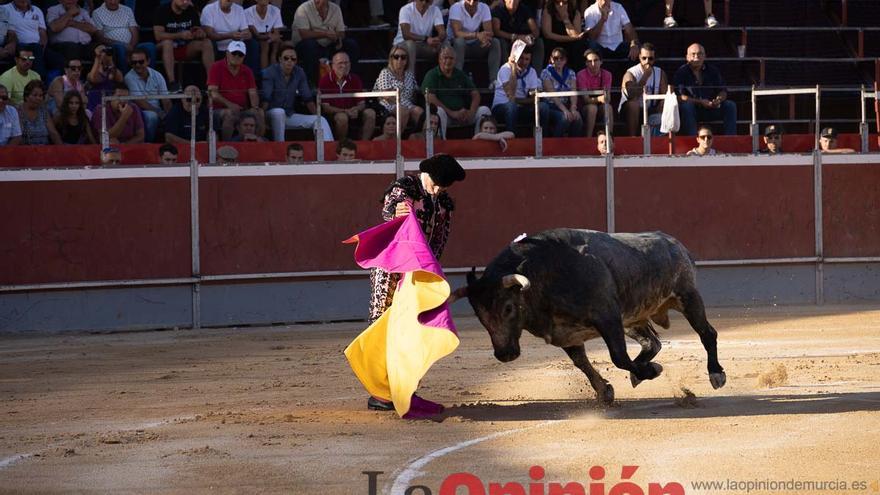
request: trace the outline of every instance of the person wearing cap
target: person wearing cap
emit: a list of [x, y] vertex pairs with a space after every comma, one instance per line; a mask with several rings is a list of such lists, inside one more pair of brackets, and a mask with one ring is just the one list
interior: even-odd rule
[[231, 139], [242, 111], [250, 109], [257, 121], [257, 135], [262, 136], [265, 131], [265, 118], [263, 109], [259, 106], [259, 99], [254, 75], [250, 68], [243, 64], [246, 53], [246, 45], [241, 41], [236, 40], [230, 42], [227, 46], [225, 58], [213, 64], [208, 74], [207, 86], [212, 95], [216, 118], [220, 120], [222, 131], [222, 140], [227, 141]]
[[782, 153], [782, 137], [783, 133], [781, 127], [776, 125], [770, 125], [765, 128], [763, 140], [766, 146], [766, 150], [762, 150], [760, 154], [776, 155]]
[[119, 148], [113, 147], [108, 147], [102, 149], [100, 157], [101, 161], [101, 165], [108, 166], [113, 166], [121, 164], [121, 152]]
[[833, 127], [827, 127], [821, 130], [819, 142], [821, 152], [827, 154], [854, 153], [856, 150], [849, 148], [839, 148], [837, 145], [837, 141], [838, 133]]
[[229, 44], [233, 41], [242, 41], [249, 49], [246, 54], [246, 65], [254, 72], [260, 70], [260, 47], [249, 28], [248, 20], [243, 7], [232, 0], [216, 0], [204, 6], [200, 16], [200, 22], [207, 36], [214, 44], [217, 52], [223, 53], [228, 50]]
[[220, 165], [234, 164], [238, 163], [238, 159], [239, 153], [234, 147], [226, 145], [227, 146], [222, 146], [217, 149], [217, 163]]
[[[394, 181], [385, 191], [382, 212], [383, 219], [387, 221], [414, 212], [434, 256], [439, 260], [444, 250], [449, 236], [454, 203], [447, 190], [455, 183], [465, 179], [466, 173], [456, 159], [447, 154], [439, 154], [424, 160], [420, 163], [418, 175], [407, 175]], [[376, 321], [388, 308], [391, 304], [400, 276], [374, 267], [370, 272], [371, 294], [369, 314], [370, 323]], [[393, 403], [370, 397], [367, 408], [375, 410], [393, 410]]]

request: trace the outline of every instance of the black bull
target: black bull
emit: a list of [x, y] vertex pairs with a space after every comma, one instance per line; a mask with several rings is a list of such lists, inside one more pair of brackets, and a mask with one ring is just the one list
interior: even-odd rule
[[[519, 340], [523, 329], [553, 345], [563, 348], [576, 366], [584, 372], [601, 402], [612, 403], [614, 396], [613, 388], [591, 365], [585, 353], [584, 341], [600, 336], [606, 342], [614, 366], [629, 371], [633, 387], [643, 380], [656, 378], [663, 368], [651, 361], [662, 347], [651, 321], [665, 328], [669, 328], [668, 309], [679, 310], [698, 334], [707, 353], [710, 382], [716, 390], [725, 384], [726, 376], [717, 358], [717, 332], [707, 321], [703, 302], [695, 284], [695, 268], [689, 252], [679, 241], [661, 232], [621, 234], [609, 234], [590, 230], [554, 229], [524, 238], [507, 246], [487, 267], [482, 277], [477, 278], [472, 271], [468, 276], [468, 285], [456, 291], [452, 298], [467, 296], [480, 321], [489, 332], [496, 358], [505, 363], [520, 356]], [[643, 347], [641, 353], [633, 360], [626, 354], [625, 335], [635, 340]]]

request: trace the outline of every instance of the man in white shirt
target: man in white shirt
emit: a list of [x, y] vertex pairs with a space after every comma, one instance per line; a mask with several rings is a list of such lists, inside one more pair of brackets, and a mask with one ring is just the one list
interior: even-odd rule
[[52, 6], [47, 10], [46, 19], [50, 36], [50, 45], [53, 50], [61, 55], [65, 60], [80, 59], [86, 59], [92, 54], [88, 47], [92, 41], [92, 34], [97, 31], [88, 12], [78, 6], [78, 0], [61, 0], [59, 4]]
[[128, 54], [135, 48], [142, 48], [147, 51], [150, 60], [156, 61], [156, 45], [150, 42], [139, 43], [139, 28], [133, 12], [129, 7], [120, 4], [120, 0], [105, 0], [103, 4], [92, 12], [91, 19], [97, 30], [92, 35], [99, 43], [113, 47], [116, 64], [123, 73], [128, 72]]
[[415, 73], [415, 68], [418, 57], [423, 58], [434, 59], [438, 57], [440, 49], [447, 38], [446, 30], [443, 20], [443, 16], [439, 8], [431, 4], [431, 0], [414, 0], [401, 8], [399, 14], [399, 25], [397, 34], [392, 44], [403, 44], [407, 50], [410, 63], [408, 69], [411, 72]]
[[[637, 137], [640, 123], [644, 121], [639, 119], [643, 104], [643, 93], [651, 95], [665, 94], [669, 85], [665, 71], [655, 66], [655, 49], [652, 43], [646, 43], [640, 47], [639, 56], [639, 63], [629, 68], [622, 78], [622, 93], [619, 110], [625, 117], [629, 134]], [[648, 124], [656, 129], [659, 125], [663, 105], [663, 101], [649, 101], [648, 106], [645, 110], [648, 114]]]
[[488, 74], [490, 82], [495, 80], [500, 66], [501, 52], [501, 46], [498, 39], [494, 37], [491, 12], [488, 5], [477, 0], [462, 0], [450, 6], [447, 33], [456, 52], [456, 68], [463, 70], [465, 58], [482, 59], [488, 58]]
[[269, 0], [257, 0], [256, 4], [246, 9], [245, 15], [249, 29], [260, 46], [260, 68], [265, 69], [272, 61], [277, 59], [282, 37], [281, 30], [284, 26], [282, 21], [281, 10], [277, 7], [269, 3]]
[[297, 8], [291, 30], [291, 40], [299, 56], [300, 64], [305, 71], [311, 84], [319, 79], [318, 63], [321, 58], [331, 59], [336, 51], [345, 51], [349, 56], [353, 68], [356, 72], [360, 51], [357, 43], [345, 34], [346, 28], [340, 7], [329, 0], [308, 0]]
[[15, 0], [0, 7], [7, 11], [9, 29], [15, 32], [19, 49], [25, 48], [31, 51], [35, 58], [32, 68], [42, 77], [46, 77], [46, 46], [48, 42], [45, 19], [41, 10], [37, 7], [32, 5], [29, 0]]
[[240, 41], [244, 43], [247, 49], [245, 63], [255, 74], [259, 74], [261, 69], [259, 64], [260, 58], [260, 47], [249, 28], [247, 19], [243, 7], [232, 0], [216, 0], [204, 7], [201, 13], [200, 22], [209, 39], [214, 42], [216, 50], [215, 56], [218, 60], [223, 58], [228, 45], [232, 41]]
[[[588, 34], [590, 48], [600, 52], [603, 58], [623, 58], [627, 57], [634, 61], [638, 58], [639, 46], [637, 35], [623, 6], [611, 0], [596, 0], [598, 1], [586, 9], [584, 15], [584, 27]], [[625, 36], [627, 43], [623, 42]]]
[[[515, 132], [517, 123], [534, 122], [534, 92], [538, 90], [542, 84], [535, 69], [531, 67], [532, 47], [526, 46], [518, 60], [508, 59], [507, 63], [499, 69], [497, 78], [495, 82], [495, 90], [492, 107], [492, 113], [496, 120], [504, 123], [508, 131]], [[547, 102], [543, 101], [539, 103], [539, 116], [542, 127], [547, 127], [548, 119], [555, 130], [562, 123], [558, 120], [562, 114], [552, 115]]]

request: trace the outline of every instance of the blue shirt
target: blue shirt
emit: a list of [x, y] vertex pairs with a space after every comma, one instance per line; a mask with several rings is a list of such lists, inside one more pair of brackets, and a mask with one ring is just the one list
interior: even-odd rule
[[268, 103], [268, 108], [282, 108], [288, 116], [294, 114], [294, 107], [298, 97], [306, 101], [311, 101], [314, 96], [308, 83], [306, 74], [302, 68], [295, 65], [288, 80], [283, 75], [280, 65], [276, 63], [263, 70], [262, 89], [262, 100]]
[[0, 112], [0, 145], [6, 145], [11, 138], [18, 137], [22, 135], [19, 116], [17, 110], [11, 105], [8, 103], [3, 112]]
[[712, 100], [722, 91], [726, 90], [724, 81], [719, 70], [715, 66], [704, 63], [702, 69], [702, 84], [698, 83], [696, 77], [688, 64], [686, 63], [678, 68], [674, 75], [673, 82], [675, 88], [678, 94], [701, 99]]
[[[124, 81], [132, 96], [152, 94], [168, 94], [167, 85], [165, 80], [161, 73], [151, 68], [147, 67], [148, 75], [146, 82], [132, 69], [124, 76]], [[161, 110], [162, 108], [158, 99], [147, 99], [147, 102], [153, 107]]]

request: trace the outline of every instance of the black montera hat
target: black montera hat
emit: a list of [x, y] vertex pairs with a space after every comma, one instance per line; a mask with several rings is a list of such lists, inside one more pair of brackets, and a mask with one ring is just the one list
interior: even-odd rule
[[420, 164], [419, 169], [421, 172], [428, 173], [434, 183], [441, 187], [449, 187], [453, 182], [465, 180], [466, 173], [457, 160], [450, 155], [446, 154], [439, 154], [423, 160]]

